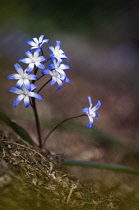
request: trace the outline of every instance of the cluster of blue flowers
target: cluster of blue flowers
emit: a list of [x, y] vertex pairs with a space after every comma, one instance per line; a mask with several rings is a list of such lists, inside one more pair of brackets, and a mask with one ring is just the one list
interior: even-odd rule
[[[66, 82], [70, 85], [70, 80], [68, 79], [64, 70], [70, 69], [70, 67], [69, 66], [62, 63], [65, 58], [69, 63], [70, 59], [65, 55], [64, 50], [60, 49], [61, 42], [60, 41], [56, 41], [56, 43], [55, 47], [51, 46], [47, 48], [52, 51], [49, 55], [49, 59], [47, 61], [46, 59], [43, 55], [42, 46], [44, 43], [49, 43], [49, 39], [44, 39], [45, 35], [41, 35], [38, 40], [36, 37], [31, 40], [33, 41], [27, 41], [27, 45], [28, 44], [31, 46], [30, 51], [25, 52], [26, 57], [28, 58], [23, 58], [18, 61], [29, 65], [28, 66], [24, 71], [21, 66], [17, 63], [14, 65], [17, 72], [8, 76], [8, 79], [13, 79], [18, 80], [15, 87], [11, 87], [8, 92], [12, 92], [18, 95], [14, 102], [14, 107], [17, 107], [19, 103], [23, 100], [24, 100], [24, 105], [25, 107], [29, 107], [31, 103], [30, 97], [37, 98], [35, 99], [42, 100], [42, 97], [37, 93], [33, 91], [37, 89], [37, 88], [34, 84], [36, 80], [40, 78], [44, 75], [50, 75], [51, 77], [50, 81], [50, 85], [56, 84], [57, 82], [58, 86], [56, 90], [58, 90], [62, 87], [63, 83], [62, 82]], [[89, 119], [89, 123], [87, 127], [87, 128], [91, 128], [94, 125], [93, 118], [98, 118], [98, 113], [97, 115], [96, 111], [101, 105], [101, 104], [100, 100], [93, 108], [91, 97], [89, 95], [88, 99], [89, 103], [89, 108], [85, 108], [82, 110]], [[42, 76], [38, 78], [37, 73], [38, 69], [42, 69], [41, 74], [42, 72]], [[45, 65], [43, 64], [50, 60], [51, 64], [47, 66], [50, 69], [46, 69]], [[33, 71], [34, 69], [34, 74], [29, 74]]]
[[[28, 58], [23, 58], [18, 61], [29, 65], [28, 66], [24, 71], [21, 66], [17, 63], [14, 65], [17, 72], [17, 73], [9, 75], [7, 79], [14, 79], [18, 80], [15, 87], [10, 88], [9, 91], [15, 93], [19, 95], [15, 100], [14, 103], [14, 107], [17, 107], [20, 102], [24, 99], [24, 106], [27, 107], [30, 105], [30, 101], [29, 97], [33, 97], [37, 99], [42, 100], [42, 97], [38, 94], [33, 91], [38, 88], [34, 85], [34, 81], [31, 85], [31, 82], [29, 81], [33, 81], [38, 79], [38, 76], [36, 75], [37, 71], [36, 69], [43, 69], [41, 73], [44, 75], [48, 74], [51, 76], [51, 80], [50, 85], [54, 85], [57, 81], [59, 87], [55, 90], [59, 90], [62, 86], [62, 81], [66, 82], [70, 85], [70, 80], [68, 79], [64, 70], [69, 69], [71, 68], [69, 66], [62, 63], [63, 60], [66, 59], [69, 61], [69, 58], [65, 55], [64, 51], [60, 49], [61, 42], [60, 41], [56, 41], [56, 47], [50, 46], [47, 48], [53, 52], [49, 54], [50, 58], [48, 60], [51, 60], [51, 64], [47, 67], [51, 69], [50, 70], [46, 69], [44, 64], [47, 60], [44, 57], [45, 56], [40, 55], [42, 52], [42, 48], [41, 48], [44, 43], [48, 43], [49, 41], [48, 39], [44, 39], [45, 35], [41, 35], [38, 40], [36, 37], [31, 40], [33, 41], [27, 41], [28, 44], [31, 45], [30, 51], [25, 52], [26, 57]], [[33, 71], [34, 69], [34, 74], [29, 74]], [[34, 52], [32, 51], [35, 50]]]

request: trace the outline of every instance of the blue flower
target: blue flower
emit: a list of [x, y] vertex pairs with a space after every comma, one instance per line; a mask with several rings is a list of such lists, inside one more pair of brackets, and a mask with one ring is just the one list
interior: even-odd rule
[[49, 65], [48, 66], [50, 69], [55, 70], [60, 74], [61, 74], [61, 75], [66, 77], [66, 75], [64, 71], [64, 70], [69, 69], [71, 68], [67, 65], [63, 64], [62, 65], [62, 61], [56, 61], [56, 59], [52, 59], [52, 63]]
[[25, 52], [25, 55], [29, 57], [28, 58], [24, 58], [19, 60], [19, 62], [23, 62], [24, 63], [29, 64], [29, 71], [26, 73], [30, 73], [33, 69], [35, 65], [39, 68], [41, 69], [45, 69], [45, 66], [40, 62], [44, 62], [48, 61], [42, 56], [39, 56], [39, 54], [41, 50], [42, 49], [37, 49], [33, 52], [35, 53], [33, 54], [29, 51]]
[[34, 91], [37, 87], [33, 84], [31, 84], [31, 88], [30, 92], [29, 89], [28, 91], [25, 85], [22, 86], [22, 89], [19, 89], [15, 87], [11, 87], [8, 92], [12, 92], [18, 94], [19, 96], [18, 95], [14, 102], [14, 107], [17, 107], [22, 100], [24, 99], [24, 105], [25, 107], [29, 107], [30, 105], [30, 101], [29, 97], [33, 97], [37, 99], [42, 100], [42, 97], [38, 94], [34, 92], [31, 91]]
[[41, 47], [44, 43], [48, 43], [49, 41], [49, 39], [44, 39], [43, 41], [43, 38], [47, 36], [43, 35], [42, 35], [38, 38], [40, 39], [34, 38], [33, 37], [32, 41], [27, 41], [27, 45], [28, 44], [32, 46], [30, 49], [33, 50], [31, 49], [41, 48]]
[[50, 70], [52, 71], [45, 69], [47, 70], [43, 70], [42, 73], [43, 75], [47, 74], [51, 75], [52, 79], [50, 83], [50, 85], [52, 85], [56, 83], [57, 81], [58, 85], [58, 88], [55, 90], [59, 90], [62, 86], [62, 84], [63, 86], [62, 81], [69, 83], [67, 84], [70, 84], [70, 80], [66, 77], [64, 76], [66, 75], [61, 75], [60, 73], [55, 70]]
[[62, 61], [64, 58], [68, 60], [66, 61], [70, 61], [71, 60], [67, 57], [62, 49], [60, 49], [61, 42], [60, 41], [56, 41], [56, 44], [55, 49], [53, 46], [49, 46], [48, 49], [49, 49], [53, 52], [49, 54], [50, 58], [55, 58], [59, 61]]
[[89, 120], [89, 122], [87, 128], [90, 128], [94, 125], [93, 118], [98, 118], [98, 115], [95, 111], [100, 108], [101, 104], [101, 103], [99, 100], [97, 103], [93, 108], [92, 105], [93, 107], [92, 101], [90, 96], [88, 96], [89, 106], [90, 104], [89, 108], [85, 108], [81, 111], [85, 112], [85, 115], [88, 116]]
[[29, 91], [30, 87], [30, 83], [29, 80], [37, 80], [38, 76], [33, 74], [30, 74], [30, 75], [27, 73], [26, 73], [28, 70], [28, 68], [23, 71], [22, 67], [17, 63], [14, 65], [16, 70], [18, 73], [19, 74], [12, 74], [7, 77], [9, 79], [16, 79], [19, 81], [16, 83], [16, 87], [18, 88], [22, 88], [20, 87], [24, 84]]

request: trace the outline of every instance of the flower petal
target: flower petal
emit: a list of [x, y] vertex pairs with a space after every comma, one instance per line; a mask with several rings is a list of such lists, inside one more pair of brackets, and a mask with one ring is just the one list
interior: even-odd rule
[[59, 79], [57, 79], [58, 87], [56, 90], [56, 91], [60, 89], [62, 86], [63, 85], [61, 80]]
[[23, 74], [23, 70], [21, 66], [17, 63], [15, 64], [14, 65], [14, 66], [17, 72], [22, 75]]
[[39, 42], [37, 38], [33, 38], [34, 43], [35, 42]]
[[35, 62], [35, 64], [38, 68], [43, 69], [45, 69], [45, 66], [39, 62]]
[[99, 100], [96, 105], [91, 109], [94, 111], [95, 111], [100, 108], [101, 104], [101, 102]]
[[38, 89], [37, 88], [37, 86], [33, 84], [31, 84], [31, 91], [34, 90]]
[[54, 63], [52, 63], [48, 65], [48, 68], [53, 69], [55, 69], [55, 67]]
[[56, 41], [56, 45], [55, 48], [57, 51], [60, 47], [61, 43], [60, 41]]
[[42, 100], [42, 97], [38, 94], [34, 92], [30, 92], [27, 94], [31, 97], [33, 97], [39, 100]]
[[31, 52], [30, 51], [26, 51], [24, 54], [29, 58], [32, 59], [33, 56]]
[[35, 50], [34, 53], [34, 59], [38, 58], [39, 56], [39, 54], [41, 50], [40, 48], [39, 48]]
[[19, 62], [25, 63], [28, 64], [32, 62], [30, 58], [22, 58], [24, 59], [20, 59]]
[[47, 61], [43, 56], [39, 56], [37, 60], [37, 62], [46, 62]]
[[22, 94], [24, 92], [22, 90], [15, 87], [11, 87], [8, 91], [8, 92], [12, 92], [18, 94]]
[[36, 46], [36, 44], [32, 41], [27, 41], [26, 43], [32, 46]]
[[21, 75], [17, 74], [10, 74], [12, 75], [8, 75], [7, 79], [21, 79]]
[[16, 84], [16, 86], [19, 90], [23, 84], [23, 79], [19, 79]]
[[83, 111], [81, 112], [85, 112], [88, 113], [89, 112], [89, 108], [85, 108], [81, 110]]
[[28, 69], [26, 73], [30, 73], [32, 71], [34, 67], [34, 63], [30, 63], [28, 67]]
[[39, 38], [39, 43], [41, 43], [44, 37], [47, 37], [45, 35], [41, 35]]
[[69, 84], [70, 84], [70, 81], [67, 77], [63, 80], [66, 82]]
[[49, 43], [50, 40], [48, 39], [44, 39], [42, 42], [42, 44], [47, 43]]
[[99, 116], [97, 112], [96, 114], [94, 111], [95, 116], [94, 114], [94, 118], [96, 118], [96, 120]]
[[91, 108], [93, 104], [92, 105], [92, 100], [90, 96], [88, 96], [88, 101]]
[[26, 68], [24, 72], [27, 74], [28, 74], [32, 71], [34, 67], [34, 63], [30, 63], [28, 67], [29, 68]]
[[17, 107], [24, 97], [24, 94], [22, 94], [18, 96], [17, 97], [14, 102], [14, 107]]
[[37, 80], [38, 76], [33, 74], [29, 74], [27, 77], [28, 80]]
[[87, 128], [91, 128], [94, 124], [93, 118], [91, 116], [87, 116], [89, 117], [89, 122]]
[[23, 82], [26, 87], [26, 89], [30, 91], [31, 89], [31, 85], [28, 79], [24, 79], [24, 81]]
[[68, 65], [62, 64], [61, 63], [60, 68], [65, 70], [66, 69], [70, 69], [70, 67]]
[[54, 52], [54, 47], [53, 46], [49, 46], [48, 49], [52, 51], [53, 53], [50, 53], [49, 55], [51, 58], [50, 54], [53, 54]]
[[56, 83], [56, 78], [54, 77], [52, 77], [52, 81], [51, 79], [50, 85], [52, 85]]
[[24, 105], [25, 107], [29, 107], [30, 105], [30, 101], [28, 96], [26, 95], [24, 98]]
[[41, 72], [43, 75], [48, 74], [52, 76], [52, 72], [50, 70], [44, 69], [46, 70], [42, 70]]

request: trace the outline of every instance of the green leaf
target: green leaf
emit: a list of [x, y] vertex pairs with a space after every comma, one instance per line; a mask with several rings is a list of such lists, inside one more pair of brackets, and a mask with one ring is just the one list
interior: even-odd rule
[[0, 119], [3, 121], [17, 133], [21, 138], [27, 142], [32, 145], [35, 145], [34, 141], [32, 139], [26, 131], [19, 125], [11, 120], [10, 119], [6, 114], [1, 111], [0, 112]]
[[79, 161], [73, 160], [71, 161], [65, 161], [61, 163], [62, 165], [71, 166], [84, 167], [95, 168], [100, 169], [104, 169], [108, 170], [117, 171], [124, 172], [132, 174], [139, 175], [139, 170], [137, 170], [133, 168], [121, 165], [115, 164], [110, 164], [97, 162], [85, 161]]

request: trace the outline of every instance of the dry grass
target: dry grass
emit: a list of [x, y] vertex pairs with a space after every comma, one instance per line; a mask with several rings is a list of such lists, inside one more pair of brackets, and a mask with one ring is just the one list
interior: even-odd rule
[[0, 188], [1, 186], [0, 194], [0, 198], [1, 202], [0, 207], [2, 209], [6, 209], [10, 210], [15, 209], [23, 210], [36, 209], [40, 209], [42, 210], [47, 208], [47, 210], [51, 209], [61, 209], [65, 210], [69, 209], [92, 210], [126, 210], [122, 201], [115, 197], [110, 195], [104, 196], [99, 195], [99, 193], [95, 191], [93, 186], [88, 186], [84, 185], [76, 178], [71, 176], [61, 167], [59, 163], [59, 159], [62, 160], [62, 156], [51, 155], [47, 150], [41, 153], [36, 149], [32, 148], [21, 140], [15, 137], [8, 138], [1, 132], [0, 166]]

